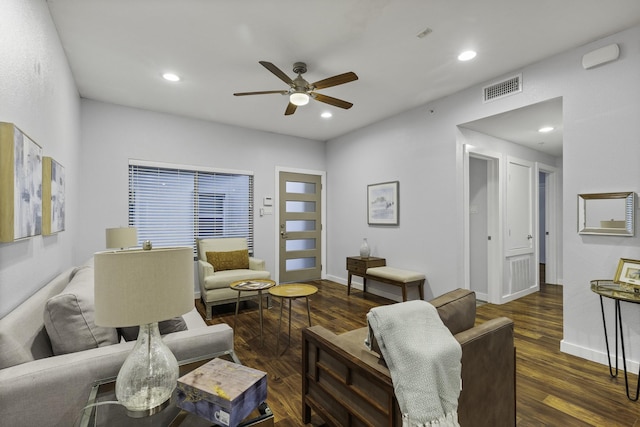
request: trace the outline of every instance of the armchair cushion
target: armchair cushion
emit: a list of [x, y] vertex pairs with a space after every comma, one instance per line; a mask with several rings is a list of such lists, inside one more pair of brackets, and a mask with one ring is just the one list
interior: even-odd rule
[[475, 323], [476, 311], [476, 296], [474, 291], [460, 288], [446, 293], [436, 298], [429, 301], [432, 305], [436, 307], [439, 315], [441, 319], [451, 332], [454, 335], [466, 330], [473, 328]]
[[220, 271], [242, 269], [249, 269], [249, 258], [248, 249], [240, 250], [218, 252], [214, 251], [206, 252], [206, 259], [213, 267], [215, 271]]
[[[476, 297], [475, 292], [461, 288], [448, 292], [428, 302], [437, 309], [440, 318], [446, 327], [450, 330], [451, 334], [455, 335], [463, 331], [473, 328], [475, 322], [476, 310]], [[370, 332], [365, 343], [370, 350], [376, 353], [382, 358], [382, 354], [375, 336]]]

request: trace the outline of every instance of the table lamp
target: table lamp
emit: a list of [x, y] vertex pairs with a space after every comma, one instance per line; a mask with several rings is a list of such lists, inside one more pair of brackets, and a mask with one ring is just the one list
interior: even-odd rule
[[118, 248], [123, 249], [132, 247], [137, 246], [137, 229], [132, 227], [118, 227], [116, 228], [107, 228], [105, 233], [106, 237], [106, 248]]
[[101, 326], [118, 327], [139, 326], [138, 338], [133, 349], [121, 367], [116, 380], [116, 398], [127, 410], [129, 416], [137, 418], [153, 415], [168, 405], [178, 378], [178, 364], [176, 358], [164, 343], [159, 333], [158, 322], [178, 316], [190, 311], [194, 306], [194, 286], [193, 253], [191, 248], [174, 247], [145, 250], [139, 249], [101, 252], [94, 254], [95, 288], [95, 324]]

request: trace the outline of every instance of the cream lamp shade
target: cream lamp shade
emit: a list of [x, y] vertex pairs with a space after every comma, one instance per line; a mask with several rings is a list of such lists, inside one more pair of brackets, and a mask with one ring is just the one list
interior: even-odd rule
[[95, 321], [97, 325], [116, 327], [135, 326], [170, 319], [190, 311], [194, 306], [194, 281], [193, 252], [191, 248], [176, 247], [147, 250], [138, 249], [112, 252], [102, 252], [94, 254], [95, 288]]
[[106, 229], [106, 248], [120, 248], [122, 249], [137, 246], [137, 229], [132, 227], [119, 227], [117, 228], [110, 228]]

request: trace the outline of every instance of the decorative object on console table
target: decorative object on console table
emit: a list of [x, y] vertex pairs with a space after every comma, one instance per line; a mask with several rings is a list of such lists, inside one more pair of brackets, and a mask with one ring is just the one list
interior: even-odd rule
[[231, 427], [235, 427], [267, 398], [267, 373], [222, 359], [216, 358], [182, 377], [177, 382], [177, 406], [217, 424]]
[[636, 293], [640, 293], [640, 261], [636, 260], [622, 258], [619, 262], [614, 280], [615, 283], [619, 283], [621, 288]]
[[162, 340], [157, 322], [179, 316], [192, 310], [194, 305], [193, 284], [194, 280], [192, 247], [175, 248], [160, 248], [152, 250], [127, 250], [95, 253], [94, 257], [95, 271], [95, 323], [101, 326], [122, 327], [140, 325], [137, 342], [118, 373], [116, 384], [116, 398], [126, 408], [129, 416], [138, 418], [152, 415], [167, 406], [175, 388], [179, 370], [176, 358]]
[[42, 234], [42, 148], [32, 140], [17, 127], [10, 123], [0, 123], [0, 242], [12, 242], [20, 239]]
[[366, 272], [368, 268], [373, 267], [386, 266], [386, 258], [356, 256], [346, 258], [346, 268], [348, 272], [348, 295], [350, 295], [351, 284], [352, 276], [355, 275], [363, 278], [363, 292], [366, 292]]
[[399, 181], [388, 182], [368, 185], [367, 203], [368, 221], [369, 225], [399, 225]]
[[364, 238], [362, 243], [360, 247], [360, 256], [363, 258], [368, 258], [370, 254], [370, 247], [369, 247], [367, 238]]
[[50, 157], [43, 157], [42, 186], [42, 235], [49, 235], [64, 231], [65, 227], [65, 176], [64, 167]]

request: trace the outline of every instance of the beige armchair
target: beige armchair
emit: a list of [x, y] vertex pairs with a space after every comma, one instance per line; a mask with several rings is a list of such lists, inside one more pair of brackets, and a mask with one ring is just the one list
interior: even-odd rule
[[[236, 302], [239, 293], [229, 288], [230, 283], [239, 280], [264, 279], [270, 279], [270, 272], [266, 271], [264, 260], [249, 257], [247, 243], [245, 238], [209, 238], [207, 239], [198, 239], [197, 245], [198, 253], [198, 272], [201, 298], [206, 308], [206, 319], [210, 321], [212, 314], [212, 306]], [[254, 298], [257, 292], [249, 292], [243, 291], [240, 300]]]

